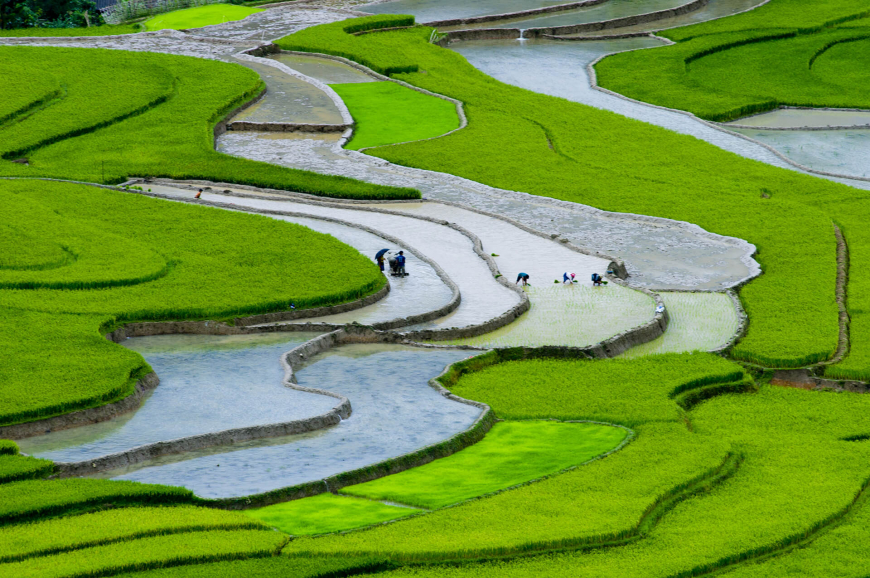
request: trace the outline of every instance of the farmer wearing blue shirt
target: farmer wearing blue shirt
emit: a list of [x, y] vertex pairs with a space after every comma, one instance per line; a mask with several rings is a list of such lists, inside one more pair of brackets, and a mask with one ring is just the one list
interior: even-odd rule
[[397, 266], [397, 271], [399, 276], [406, 276], [405, 268], [406, 258], [403, 253], [404, 252], [400, 250], [396, 258]]

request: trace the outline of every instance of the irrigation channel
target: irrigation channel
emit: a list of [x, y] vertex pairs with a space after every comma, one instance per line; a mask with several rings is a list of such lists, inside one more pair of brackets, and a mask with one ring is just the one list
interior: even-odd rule
[[[245, 496], [316, 480], [412, 452], [467, 430], [480, 415], [480, 408], [447, 399], [427, 383], [446, 366], [472, 354], [467, 348], [558, 345], [584, 348], [652, 321], [657, 313], [652, 289], [667, 308], [670, 323], [662, 336], [622, 353], [629, 357], [669, 351], [716, 350], [730, 342], [742, 326], [733, 296], [723, 293], [760, 273], [753, 246], [742, 240], [714, 235], [688, 223], [600, 211], [594, 208], [496, 189], [450, 175], [397, 166], [341, 147], [350, 134], [232, 130], [219, 137], [217, 150], [277, 164], [422, 190], [426, 201], [403, 203], [342, 203], [265, 190], [200, 183], [146, 182], [152, 194], [193, 203], [194, 187], [208, 186], [201, 200], [232, 210], [258, 212], [327, 232], [369, 256], [382, 247], [408, 252], [410, 277], [391, 279], [391, 291], [380, 301], [347, 313], [250, 327], [252, 334], [227, 336], [173, 335], [131, 338], [124, 345], [142, 353], [162, 380], [138, 411], [107, 422], [21, 440], [22, 451], [62, 462], [81, 462], [163, 441], [310, 417], [336, 406], [335, 397], [284, 387], [281, 355], [315, 335], [302, 330], [318, 326], [324, 331], [348, 323], [389, 324], [396, 333], [439, 339], [415, 346], [379, 343], [343, 345], [318, 354], [292, 373], [300, 387], [325, 389], [350, 401], [353, 411], [337, 425], [302, 434], [248, 441], [173, 454], [94, 474], [100, 477], [185, 485], [203, 497]], [[538, 39], [461, 41], [450, 46], [482, 71], [504, 82], [598, 107], [694, 136], [741, 155], [788, 168], [795, 168], [759, 141], [812, 168], [862, 177], [860, 162], [794, 152], [808, 135], [840, 140], [861, 151], [868, 115], [847, 111], [780, 111], [720, 126], [596, 90], [587, 66], [606, 54], [661, 45], [654, 36], [591, 40], [582, 31], [559, 40]], [[231, 121], [254, 124], [345, 124], [347, 111], [326, 84], [387, 81], [365, 70], [327, 58], [284, 53], [261, 59], [239, 53], [305, 27], [358, 15], [344, 9], [284, 6], [189, 34], [170, 32], [125, 37], [63, 40], [1, 39], [3, 44], [72, 45], [179, 53], [238, 62], [259, 72], [268, 86], [267, 96]], [[679, 7], [683, 2], [611, 0], [583, 8], [487, 23], [488, 28], [528, 28], [593, 22]], [[364, 8], [377, 13], [413, 13], [422, 21], [476, 17], [529, 9], [529, 3], [506, 0], [473, 3], [400, 0]], [[618, 32], [641, 33], [732, 14], [758, 6], [758, 0], [710, 0], [691, 11], [658, 21], [624, 26]], [[591, 288], [589, 274], [619, 267], [624, 261], [628, 282]], [[509, 288], [519, 270], [530, 273], [533, 285], [522, 293]], [[511, 323], [512, 315], [527, 299], [532, 307]], [[561, 284], [564, 272], [575, 273], [579, 283]], [[402, 325], [397, 319], [422, 316], [429, 319]], [[457, 337], [456, 329], [483, 328]], [[561, 2], [540, 1], [535, 6], [545, 8]], [[870, 184], [851, 180], [846, 183], [867, 188]]]

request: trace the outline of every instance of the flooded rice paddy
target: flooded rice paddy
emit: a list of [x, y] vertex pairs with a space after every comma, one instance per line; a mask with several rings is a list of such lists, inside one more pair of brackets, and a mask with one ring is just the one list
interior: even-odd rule
[[734, 336], [739, 327], [739, 316], [729, 295], [718, 293], [670, 293], [664, 292], [660, 294], [668, 310], [670, 321], [665, 334], [650, 342], [634, 347], [623, 353], [622, 357], [632, 358], [663, 353], [679, 353], [693, 351], [709, 351], [723, 346]]
[[311, 56], [298, 55], [294, 54], [279, 53], [270, 57], [294, 70], [327, 84], [336, 84], [370, 82], [379, 82], [375, 78], [355, 68], [343, 63], [328, 59]]
[[398, 0], [391, 2], [362, 6], [358, 10], [374, 14], [410, 14], [415, 16], [417, 22], [421, 23], [460, 18], [466, 18], [514, 12], [565, 4], [569, 0], [478, 0], [471, 2], [464, 0]]
[[296, 374], [299, 385], [308, 387], [324, 388], [347, 397], [353, 406], [353, 414], [335, 427], [295, 436], [255, 441], [163, 458], [124, 470], [103, 473], [99, 477], [186, 486], [201, 497], [216, 498], [249, 495], [312, 481], [395, 457], [443, 440], [468, 428], [480, 414], [481, 409], [446, 399], [428, 385], [428, 380], [439, 373], [445, 366], [468, 356], [468, 351], [424, 349], [385, 345], [349, 345], [321, 354]]
[[339, 402], [336, 398], [294, 390], [283, 386], [284, 371], [279, 361], [282, 354], [314, 337], [316, 333], [294, 332], [251, 335], [221, 336], [182, 335], [144, 337], [127, 340], [122, 344], [144, 356], [162, 381], [137, 411], [119, 416], [109, 421], [54, 432], [21, 440], [20, 445], [23, 452], [59, 462], [77, 462], [127, 450], [142, 445], [230, 429], [303, 419], [327, 412]]
[[241, 61], [243, 65], [256, 71], [267, 85], [267, 92], [261, 100], [237, 114], [232, 120], [237, 121], [283, 123], [330, 124], [343, 124], [342, 116], [335, 104], [322, 90], [307, 82], [284, 73], [273, 67], [255, 62]]
[[734, 131], [769, 145], [793, 161], [811, 169], [849, 177], [870, 178], [870, 127], [865, 129], [821, 130], [764, 130], [730, 127]]
[[593, 345], [611, 337], [616, 334], [649, 322], [654, 317], [655, 303], [652, 298], [640, 292], [628, 290], [612, 283], [601, 287], [593, 287], [585, 281], [575, 284], [554, 283], [552, 279], [542, 279], [540, 285], [526, 288], [531, 301], [531, 308], [511, 324], [481, 336], [450, 341], [445, 343], [489, 348], [557, 346], [585, 347]]
[[727, 126], [787, 129], [814, 128], [822, 129], [837, 127], [870, 127], [870, 111], [821, 109], [782, 108], [770, 112], [747, 117], [725, 124]]
[[551, 14], [542, 14], [538, 16], [454, 26], [449, 28], [445, 27], [444, 30], [486, 28], [517, 28], [521, 29], [536, 28], [545, 28], [565, 26], [610, 20], [670, 9], [686, 4], [688, 0], [608, 0], [602, 3], [576, 10], [558, 12]]

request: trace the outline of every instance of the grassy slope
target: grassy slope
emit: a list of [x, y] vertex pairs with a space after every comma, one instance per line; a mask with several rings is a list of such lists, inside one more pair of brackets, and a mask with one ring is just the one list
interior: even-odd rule
[[346, 147], [352, 150], [436, 137], [457, 128], [459, 124], [454, 105], [448, 101], [420, 93], [398, 84], [386, 82], [337, 84], [331, 86], [347, 105], [357, 125], [353, 137]]
[[[830, 213], [805, 204], [823, 199], [850, 198], [857, 194], [852, 189], [745, 159], [694, 139], [600, 110], [504, 85], [475, 70], [459, 55], [428, 43], [428, 29], [415, 29], [351, 37], [338, 25], [326, 25], [302, 31], [278, 42], [284, 47], [349, 55], [383, 70], [417, 65], [427, 72], [397, 75], [411, 83], [464, 101], [470, 126], [445, 138], [383, 148], [371, 154], [402, 164], [452, 173], [495, 186], [589, 204], [600, 208], [687, 220], [714, 232], [747, 239], [756, 245], [765, 274], [740, 291], [751, 321], [747, 335], [734, 350], [735, 357], [775, 366], [799, 365], [829, 357], [836, 348], [837, 330], [834, 296], [835, 250]], [[771, 198], [762, 198], [762, 189], [772, 192]]]
[[38, 28], [8, 29], [0, 30], [0, 37], [66, 37], [89, 36], [104, 36], [136, 33], [142, 31], [137, 24], [132, 25], [119, 25], [115, 26], [109, 25], [98, 26], [87, 28]]
[[[356, 251], [331, 237], [273, 219], [146, 198], [142, 196], [62, 183], [18, 181], [0, 181], [0, 195], [15, 230], [30, 231], [44, 247], [67, 246], [75, 249], [77, 260], [57, 268], [45, 270], [0, 270], [0, 282], [8, 275], [27, 275], [31, 287], [0, 289], [0, 358], [6, 362], [0, 364], [0, 423], [24, 421], [108, 402], [131, 394], [134, 380], [149, 369], [140, 356], [105, 340], [99, 333], [100, 327], [123, 320], [233, 317], [240, 314], [324, 305], [354, 299], [379, 289], [384, 282], [375, 265]], [[167, 268], [164, 275], [151, 279], [154, 270]], [[287, 284], [290, 271], [300, 282]], [[227, 237], [227, 230], [244, 232]], [[34, 263], [44, 260], [37, 252]], [[320, 257], [330, 254], [329, 264]]]
[[626, 436], [625, 430], [597, 424], [541, 422], [504, 422], [496, 424], [483, 440], [451, 456], [411, 470], [362, 484], [343, 488], [342, 493], [373, 499], [393, 501], [432, 509], [442, 507], [548, 475], [589, 460], [616, 447]]
[[158, 15], [144, 22], [144, 27], [149, 31], [168, 29], [174, 29], [178, 30], [196, 28], [233, 21], [241, 20], [252, 14], [264, 11], [259, 9], [229, 4], [213, 4], [178, 10]]
[[[705, 354], [651, 357], [642, 366], [634, 362], [545, 361], [505, 363], [462, 378], [453, 390], [463, 396], [471, 393], [505, 412], [573, 412], [576, 418], [624, 413], [640, 423], [637, 440], [617, 454], [574, 471], [514, 491], [377, 528], [338, 536], [296, 540], [287, 546], [287, 554], [379, 554], [412, 559], [474, 555], [476, 547], [490, 553], [522, 551], [521, 544], [536, 540], [555, 545], [570, 537], [595, 536], [635, 520], [641, 503], [655, 494], [649, 484], [673, 479], [664, 463], [697, 460], [702, 453], [727, 450], [741, 454], [745, 459], [730, 479], [692, 499], [682, 501], [640, 540], [626, 546], [470, 565], [410, 569], [397, 574], [427, 576], [533, 576], [566, 575], [667, 577], [719, 566], [754, 552], [767, 552], [800, 538], [817, 525], [847, 509], [870, 475], [868, 443], [841, 441], [864, 430], [869, 400], [866, 396], [826, 394], [765, 386], [757, 394], [727, 395], [702, 403], [686, 416], [693, 426], [690, 434], [674, 406], [666, 401], [685, 379], [707, 367], [710, 375], [728, 371], [729, 364]], [[868, 564], [867, 552], [850, 547], [853, 570]], [[818, 551], [813, 568], [823, 568], [839, 554]], [[867, 536], [858, 519], [852, 527], [853, 536]], [[694, 462], [695, 474], [702, 472], [701, 461]], [[575, 381], [566, 381], [565, 375], [583, 376]], [[548, 392], [567, 393], [550, 400]]]
[[[367, 184], [341, 177], [325, 176], [216, 153], [213, 147], [213, 125], [228, 112], [262, 91], [262, 84], [256, 73], [239, 65], [180, 56], [145, 53], [130, 54], [111, 50], [24, 47], [0, 47], [0, 63], [41, 62], [38, 70], [30, 69], [30, 75], [39, 78], [44, 74], [69, 87], [60, 103], [40, 109], [24, 121], [47, 133], [54, 130], [54, 111], [73, 105], [95, 119], [117, 119], [113, 124], [99, 128], [81, 114], [61, 117], [70, 128], [59, 133], [69, 137], [52, 144], [45, 143], [26, 153], [30, 166], [0, 160], [0, 176], [47, 177], [95, 182], [119, 183], [131, 176], [159, 176], [179, 178], [199, 178], [272, 187], [328, 196], [358, 198], [418, 198], [418, 191]], [[153, 72], [130, 81], [138, 92], [149, 87], [163, 96], [166, 80], [171, 78], [172, 88], [169, 98], [145, 110], [136, 107], [134, 116], [123, 118], [132, 100], [139, 102], [140, 98], [132, 97], [124, 75], [114, 72], [130, 63], [132, 71], [144, 66]], [[0, 102], [7, 92], [18, 93], [23, 87], [14, 83], [0, 86]], [[4, 135], [15, 133], [17, 122], [0, 126], [0, 142], [5, 142]], [[39, 98], [40, 91], [34, 88], [33, 99]], [[27, 131], [19, 136], [26, 143]], [[90, 90], [96, 90], [99, 98], [92, 96]]]
[[268, 507], [244, 511], [247, 515], [277, 528], [292, 535], [310, 535], [337, 532], [387, 521], [418, 513], [418, 509], [388, 505], [375, 501], [325, 493], [318, 496], [276, 504]]

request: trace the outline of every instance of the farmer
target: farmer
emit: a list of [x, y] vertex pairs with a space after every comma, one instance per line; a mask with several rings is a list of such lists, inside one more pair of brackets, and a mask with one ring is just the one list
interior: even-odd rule
[[516, 284], [520, 283], [521, 280], [523, 285], [523, 286], [527, 286], [529, 281], [529, 277], [528, 273], [520, 272], [517, 278]]
[[196, 194], [195, 197], [195, 199], [200, 199], [201, 196], [203, 192], [203, 189], [200, 188]]
[[383, 273], [385, 269], [385, 260], [383, 254], [379, 254], [376, 258], [377, 263], [381, 272]]
[[407, 275], [405, 271], [406, 258], [403, 253], [404, 252], [400, 250], [396, 258], [397, 266], [397, 272], [398, 276], [402, 276], [403, 277]]
[[593, 273], [591, 277], [593, 285], [594, 286], [601, 286], [602, 284], [602, 279], [601, 275], [597, 273]]
[[573, 283], [574, 281], [575, 275], [574, 273], [570, 273], [570, 277], [569, 278], [569, 273], [565, 272], [564, 274], [563, 272], [563, 284], [569, 283]]

